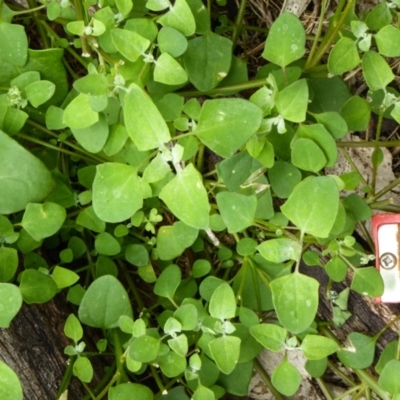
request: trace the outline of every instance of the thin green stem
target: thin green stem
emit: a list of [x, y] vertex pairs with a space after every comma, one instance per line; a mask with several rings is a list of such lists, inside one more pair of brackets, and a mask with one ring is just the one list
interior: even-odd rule
[[[109, 383], [110, 379], [111, 379], [115, 372], [116, 367], [115, 366], [115, 361], [112, 366], [108, 368], [100, 382], [98, 383], [92, 391], [94, 394], [98, 396], [99, 392], [104, 390], [105, 385], [107, 385], [107, 392], [109, 387]], [[86, 396], [81, 400], [89, 400], [90, 396]], [[99, 398], [100, 397], [96, 397], [96, 400]]]
[[64, 374], [56, 395], [56, 399], [59, 399], [62, 394], [66, 391], [69, 385], [72, 376], [73, 370], [73, 365], [76, 359], [76, 356], [71, 356], [68, 361], [67, 364], [68, 366]]
[[373, 337], [376, 341], [379, 340], [380, 336], [395, 323], [399, 321], [400, 319], [400, 315], [399, 315], [387, 324]]
[[[347, 141], [337, 141], [336, 145], [341, 148], [364, 148], [375, 147], [377, 143], [370, 141], [359, 141], [355, 142]], [[393, 147], [399, 147], [400, 145], [400, 141], [398, 140], [395, 140], [391, 141], [380, 141], [378, 147], [384, 147], [388, 148]]]
[[135, 284], [132, 279], [127, 269], [125, 264], [119, 259], [117, 261], [128, 283], [129, 287], [130, 288], [135, 299], [139, 310], [142, 311], [144, 308], [144, 304], [142, 300], [141, 296], [140, 296]]
[[351, 380], [350, 378], [338, 368], [337, 368], [335, 364], [334, 364], [330, 361], [328, 361], [328, 365], [331, 370], [337, 375], [345, 382], [349, 385], [352, 386], [356, 386], [356, 383]]
[[377, 209], [379, 210], [383, 207], [390, 206], [388, 205], [393, 205], [393, 199], [391, 198], [389, 198], [387, 199], [375, 202], [369, 204], [372, 209]]
[[305, 68], [308, 68], [309, 64], [313, 58], [314, 55], [317, 48], [318, 44], [321, 34], [324, 20], [324, 16], [326, 11], [326, 8], [327, 0], [322, 0], [321, 5], [320, 16], [316, 35], [313, 42], [306, 64], [305, 63]]
[[372, 188], [372, 192], [375, 193], [376, 181], [378, 165], [378, 150], [380, 146], [379, 141], [381, 133], [383, 120], [384, 110], [383, 108], [380, 108], [378, 118], [375, 140], [374, 142], [375, 146], [373, 155], [372, 159], [373, 169], [371, 186]]
[[13, 136], [16, 136], [34, 143], [39, 144], [50, 149], [79, 158], [88, 162], [91, 163], [97, 164], [99, 162], [96, 160], [94, 160], [90, 158], [80, 154], [75, 153], [66, 149], [56, 146], [50, 144], [39, 139], [34, 138], [22, 133], [18, 133]]
[[369, 199], [369, 201], [375, 201], [387, 193], [393, 188], [399, 184], [400, 184], [400, 177], [398, 178], [397, 178], [391, 183], [384, 188]]
[[367, 242], [369, 246], [371, 251], [374, 252], [375, 250], [374, 242], [373, 241], [370, 234], [363, 223], [362, 222], [358, 222], [357, 225], [358, 227], [361, 231], [363, 236]]
[[124, 366], [124, 362], [122, 349], [120, 341], [120, 339], [117, 328], [112, 329], [112, 330], [114, 345], [114, 350], [116, 365], [117, 371], [119, 372], [120, 376], [118, 380], [124, 382], [122, 383], [129, 382], [129, 379], [126, 373]]
[[165, 389], [165, 385], [164, 384], [160, 378], [158, 372], [154, 366], [152, 365], [150, 365], [151, 373], [152, 371], [152, 376], [156, 382], [158, 388], [161, 393], [165, 393], [163, 392], [167, 389]]
[[93, 400], [96, 400], [96, 397], [92, 392], [90, 388], [85, 382], [81, 381], [81, 383], [84, 387], [87, 392]]
[[232, 85], [219, 87], [206, 92], [195, 90], [176, 92], [176, 94], [186, 97], [197, 97], [203, 95], [208, 95], [212, 96], [217, 95], [223, 95], [227, 93], [234, 92], [238, 92], [249, 89], [261, 87], [266, 85], [266, 78], [262, 78], [264, 79], [260, 79], [254, 80]]
[[251, 268], [251, 274], [253, 281], [253, 285], [255, 292], [256, 301], [258, 310], [258, 316], [261, 317], [262, 313], [262, 306], [261, 299], [260, 286], [258, 282], [257, 269], [254, 263], [250, 257], [248, 258]]
[[233, 36], [232, 39], [233, 45], [233, 49], [234, 49], [237, 43], [238, 38], [241, 32], [243, 23], [244, 16], [247, 4], [247, 0], [241, 0], [238, 12], [236, 18]]
[[336, 400], [340, 400], [348, 396], [353, 393], [358, 391], [362, 391], [363, 387], [363, 385], [361, 384], [358, 385], [353, 387], [345, 391], [338, 396], [333, 399]]
[[262, 366], [257, 358], [255, 358], [254, 361], [254, 367], [257, 372], [262, 380], [276, 400], [283, 400], [283, 398], [280, 393], [276, 390], [271, 381], [270, 378]]
[[376, 379], [370, 375], [367, 371], [363, 370], [359, 370], [355, 369], [354, 372], [364, 384], [374, 391], [381, 399], [382, 400], [390, 400], [390, 395], [380, 387]]
[[[38, 8], [36, 5], [36, 1], [34, 0], [27, 0], [30, 10], [27, 10], [27, 12], [33, 12], [32, 16], [37, 28], [44, 47], [46, 49], [50, 47], [49, 39], [47, 35], [46, 31], [42, 24], [42, 21], [40, 20], [38, 12], [37, 13]], [[42, 6], [41, 8], [45, 7], [46, 6]]]
[[316, 50], [312, 60], [308, 64], [308, 69], [313, 67], [317, 65], [322, 58], [326, 53], [342, 26], [348, 15], [353, 8], [356, 0], [349, 0], [343, 12], [341, 12], [341, 6], [345, 4], [345, 0], [341, 0], [341, 1], [336, 9], [334, 17], [332, 19], [331, 24], [326, 34], [317, 50]]
[[317, 378], [315, 379], [319, 387], [323, 393], [326, 399], [327, 400], [333, 400], [332, 394], [330, 392], [327, 386], [324, 381], [320, 378]]
[[100, 400], [105, 396], [106, 396], [108, 392], [111, 387], [120, 377], [120, 373], [117, 371], [106, 387], [97, 395], [96, 400]]

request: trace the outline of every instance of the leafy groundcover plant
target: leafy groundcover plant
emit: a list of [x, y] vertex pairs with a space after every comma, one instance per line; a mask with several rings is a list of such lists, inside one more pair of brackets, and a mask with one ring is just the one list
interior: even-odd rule
[[[219, 17], [224, 1], [170, 0], [28, 1], [27, 7], [1, 1], [0, 16], [0, 326], [7, 329], [23, 303], [47, 303], [62, 290], [77, 308], [65, 322], [65, 335], [71, 340], [65, 351], [68, 364], [57, 398], [66, 398], [71, 375], [81, 380], [91, 399], [141, 399], [212, 400], [229, 393], [244, 396], [261, 350], [286, 351], [271, 377], [261, 375], [277, 399], [297, 393], [301, 373], [287, 360], [287, 352], [302, 352], [307, 359], [306, 370], [317, 379], [327, 398], [333, 398], [322, 379], [330, 356], [356, 373], [348, 393], [369, 398], [373, 392], [383, 399], [400, 398], [398, 342], [390, 342], [372, 372], [376, 341], [384, 330], [372, 337], [353, 331], [344, 345], [337, 340], [327, 324], [316, 321], [319, 299], [319, 282], [299, 271], [301, 261], [325, 270], [331, 282], [342, 282], [351, 269], [351, 287], [338, 294], [326, 289], [333, 311], [332, 324], [341, 326], [351, 314], [346, 310], [349, 289], [374, 298], [383, 294], [383, 281], [371, 262], [372, 247], [363, 249], [352, 234], [358, 226], [368, 243], [372, 242], [364, 226], [375, 208], [397, 212], [397, 208], [380, 199], [400, 180], [376, 192], [376, 173], [382, 158], [381, 146], [400, 145], [379, 141], [383, 117], [400, 121], [400, 95], [396, 90], [391, 58], [400, 56], [400, 32], [397, 26], [399, 0], [379, 3], [366, 13], [358, 15], [354, 0], [340, 1], [326, 25], [326, 4], [323, 0], [315, 33], [307, 36], [301, 21], [291, 13], [282, 13], [264, 34], [263, 65], [249, 80], [247, 57], [237, 57], [239, 46], [246, 56], [246, 36], [260, 28], [244, 25], [247, 1], [239, 0], [235, 18]], [[324, 168], [334, 166], [339, 153], [352, 146], [373, 146], [372, 166], [375, 176], [367, 183], [356, 169], [340, 176], [324, 174]], [[98, 353], [114, 354], [115, 361], [99, 384], [93, 385], [92, 354], [85, 353], [84, 326], [100, 328], [105, 336], [97, 343]], [[1, 398], [23, 399], [18, 376], [0, 361]], [[377, 132], [372, 142], [348, 142], [345, 137], [351, 131], [365, 131], [373, 112], [378, 115]], [[357, 73], [366, 90], [353, 95], [342, 76]], [[142, 375], [151, 373], [155, 383], [152, 388], [139, 383]], [[28, 47], [27, 29], [34, 33]]]

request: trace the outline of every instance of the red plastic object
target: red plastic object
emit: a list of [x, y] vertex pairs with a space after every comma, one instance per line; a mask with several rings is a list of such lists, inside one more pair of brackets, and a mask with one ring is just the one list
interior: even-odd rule
[[383, 295], [377, 299], [378, 302], [389, 303], [400, 303], [400, 214], [377, 214], [372, 217], [372, 232], [375, 245], [376, 267], [379, 271], [383, 279], [385, 287]]

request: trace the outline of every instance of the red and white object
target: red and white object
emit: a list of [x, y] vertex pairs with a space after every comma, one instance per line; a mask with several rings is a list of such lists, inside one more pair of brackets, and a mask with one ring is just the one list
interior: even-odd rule
[[400, 214], [377, 214], [372, 217], [372, 231], [375, 244], [376, 267], [379, 271], [384, 281], [384, 294], [376, 301], [386, 303], [400, 303]]

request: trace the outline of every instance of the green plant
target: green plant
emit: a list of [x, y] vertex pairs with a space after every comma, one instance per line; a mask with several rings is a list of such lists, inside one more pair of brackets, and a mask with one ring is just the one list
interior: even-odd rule
[[[262, 56], [267, 62], [250, 81], [245, 61], [233, 55], [239, 39], [250, 28], [242, 24], [247, 1], [241, 0], [236, 21], [211, 30], [210, 10], [217, 5], [196, 0], [153, 0], [51, 1], [26, 9], [1, 2], [0, 14], [0, 190], [8, 195], [0, 197], [0, 327], [7, 328], [23, 303], [42, 303], [50, 300], [61, 290], [68, 288], [67, 300], [79, 307], [65, 322], [65, 334], [72, 342], [64, 351], [71, 359], [57, 397], [66, 392], [72, 374], [79, 378], [92, 399], [176, 399], [213, 400], [229, 393], [245, 396], [258, 354], [265, 348], [274, 351], [301, 351], [307, 359], [307, 371], [318, 379], [324, 374], [329, 356], [335, 353], [344, 366], [355, 369], [358, 379], [347, 392], [369, 396], [371, 390], [383, 399], [400, 396], [396, 375], [400, 364], [397, 343], [389, 343], [376, 366], [379, 380], [366, 370], [373, 363], [375, 344], [386, 327], [373, 338], [353, 331], [349, 336], [350, 347], [339, 343], [327, 325], [316, 320], [319, 301], [318, 282], [300, 272], [300, 261], [324, 268], [332, 283], [343, 281], [349, 268], [354, 274], [350, 289], [371, 297], [381, 296], [384, 283], [375, 268], [369, 265], [371, 249], [364, 249], [354, 240], [353, 231], [371, 217], [373, 207], [396, 212], [399, 208], [380, 200], [400, 179], [376, 193], [376, 178], [366, 184], [357, 170], [338, 176], [324, 175], [324, 168], [334, 166], [339, 152], [351, 146], [373, 146], [372, 164], [375, 178], [383, 146], [399, 146], [399, 142], [381, 142], [380, 137], [383, 116], [400, 121], [400, 95], [390, 84], [396, 79], [386, 58], [400, 56], [398, 28], [392, 24], [399, 5], [397, 1], [380, 3], [360, 19], [355, 12], [355, 0], [340, 1], [325, 33], [322, 29], [327, 5], [323, 0], [317, 35], [309, 39], [299, 19], [284, 12], [269, 29]], [[115, 362], [98, 386], [90, 386], [93, 374], [89, 353], [85, 353], [82, 324], [103, 330], [104, 338], [98, 342], [98, 353], [113, 353]], [[297, 392], [301, 375], [285, 356], [270, 378], [261, 374], [277, 398]], [[4, 398], [22, 399], [22, 390], [14, 371], [0, 362], [0, 392]], [[333, 324], [342, 325], [350, 315], [347, 309], [348, 289], [336, 295], [328, 287], [326, 292], [332, 302]], [[351, 130], [366, 130], [372, 110], [378, 114], [377, 134], [373, 142], [348, 142], [340, 140]], [[340, 76], [359, 68], [369, 90], [367, 98], [352, 94]], [[42, 49], [30, 50], [20, 15], [26, 15], [37, 33]], [[138, 383], [137, 376], [151, 370], [157, 391]], [[207, 151], [219, 156], [215, 169], [204, 166]], [[38, 254], [38, 249], [57, 249], [58, 260]], [[348, 194], [362, 182], [365, 195]], [[240, 94], [249, 89], [254, 89], [250, 97]], [[321, 389], [332, 399], [320, 378]], [[327, 64], [320, 61], [329, 53]], [[330, 260], [322, 264], [321, 255]]]

